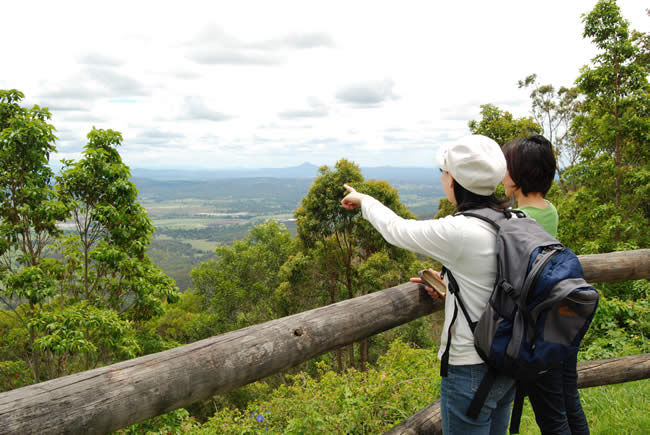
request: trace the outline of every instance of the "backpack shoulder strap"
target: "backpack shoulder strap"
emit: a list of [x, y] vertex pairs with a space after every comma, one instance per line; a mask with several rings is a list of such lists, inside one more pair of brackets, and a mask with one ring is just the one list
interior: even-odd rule
[[459, 287], [455, 278], [450, 270], [443, 266], [441, 272], [441, 276], [444, 277], [446, 276], [448, 280], [448, 289], [450, 293], [454, 295], [454, 297], [461, 309], [472, 332], [473, 333], [476, 327], [477, 321], [472, 321], [468, 311], [463, 301], [461, 296]]
[[523, 218], [527, 216], [523, 211], [510, 208], [499, 210], [495, 210], [486, 206], [485, 208], [476, 209], [469, 211], [456, 213], [453, 215], [461, 215], [473, 217], [480, 219], [490, 224], [498, 231], [500, 228], [499, 222], [503, 220], [508, 220], [514, 217]]
[[467, 416], [473, 419], [477, 419], [491, 389], [498, 375], [495, 369], [489, 366], [488, 369], [481, 382], [466, 412]]
[[452, 336], [451, 331], [453, 325], [456, 319], [458, 310], [456, 304], [454, 304], [454, 310], [452, 318], [448, 330], [447, 338], [447, 342], [445, 350], [441, 358], [440, 373], [440, 377], [447, 377], [448, 375], [449, 355]]
[[501, 227], [493, 220], [484, 215], [472, 212], [459, 212], [458, 214], [460, 215], [477, 218], [482, 220], [488, 223], [492, 226], [498, 231]]
[[523, 410], [523, 405], [524, 397], [527, 395], [526, 386], [523, 382], [519, 381], [516, 384], [516, 390], [514, 402], [512, 411], [509, 434], [518, 434], [520, 426], [521, 418]]

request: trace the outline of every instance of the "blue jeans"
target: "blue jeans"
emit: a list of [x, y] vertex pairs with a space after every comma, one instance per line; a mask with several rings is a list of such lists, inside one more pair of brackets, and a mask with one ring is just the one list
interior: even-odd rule
[[485, 402], [477, 419], [472, 419], [466, 416], [466, 412], [487, 370], [487, 366], [483, 364], [474, 365], [449, 365], [448, 376], [441, 379], [441, 411], [443, 434], [447, 435], [460, 434], [483, 434], [490, 435], [505, 434], [508, 427], [511, 405], [514, 399], [515, 391], [515, 383], [513, 379], [501, 376], [497, 378]]
[[581, 405], [577, 385], [577, 373], [576, 369], [577, 359], [577, 352], [569, 356], [564, 362], [562, 367], [550, 370], [538, 377], [535, 382], [528, 386], [528, 395], [535, 414], [536, 421], [543, 435], [551, 434], [566, 435], [589, 435], [589, 430], [586, 418]]

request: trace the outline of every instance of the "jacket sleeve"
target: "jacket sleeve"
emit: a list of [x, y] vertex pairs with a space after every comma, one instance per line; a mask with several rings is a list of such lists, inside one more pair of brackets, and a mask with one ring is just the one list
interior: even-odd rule
[[441, 219], [420, 221], [401, 218], [391, 210], [372, 197], [366, 196], [362, 202], [362, 209], [363, 217], [368, 220], [379, 233], [392, 245], [431, 257], [447, 265], [455, 263], [462, 253], [463, 245], [463, 235], [462, 226], [465, 220], [462, 216], [457, 217], [449, 216]]

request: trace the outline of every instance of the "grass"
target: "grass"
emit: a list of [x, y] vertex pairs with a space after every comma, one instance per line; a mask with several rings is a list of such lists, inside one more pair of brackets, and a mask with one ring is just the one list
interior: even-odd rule
[[[582, 404], [589, 423], [591, 434], [615, 435], [636, 434], [650, 434], [650, 379], [646, 379], [627, 383], [589, 388], [580, 390]], [[521, 425], [520, 433], [524, 435], [541, 434], [535, 422], [532, 409], [526, 399]]]
[[183, 241], [191, 244], [193, 248], [200, 251], [213, 253], [215, 249], [220, 243], [211, 241], [203, 240], [198, 240], [184, 239]]

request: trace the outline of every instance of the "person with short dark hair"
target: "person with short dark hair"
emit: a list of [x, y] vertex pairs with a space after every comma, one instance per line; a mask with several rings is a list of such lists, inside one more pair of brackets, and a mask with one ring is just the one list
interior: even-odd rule
[[[551, 143], [541, 135], [535, 135], [526, 138], [513, 140], [505, 144], [502, 149], [507, 163], [507, 172], [503, 182], [507, 196], [516, 198], [518, 208], [541, 224], [552, 236], [556, 236], [559, 218], [555, 206], [544, 198], [552, 184], [556, 169], [556, 162]], [[568, 356], [561, 367], [548, 370], [528, 385], [528, 393], [538, 426], [543, 434], [562, 434], [577, 435], [589, 434], [588, 424], [581, 405], [577, 385], [577, 352]]]
[[507, 163], [507, 172], [503, 182], [506, 195], [515, 198], [519, 209], [539, 222], [552, 236], [556, 237], [558, 224], [558, 213], [554, 206], [544, 198], [552, 185], [556, 169], [556, 159], [550, 142], [544, 137], [540, 135], [534, 135], [526, 138], [516, 139], [505, 144], [502, 149]]

